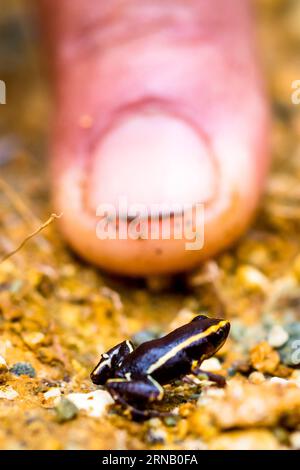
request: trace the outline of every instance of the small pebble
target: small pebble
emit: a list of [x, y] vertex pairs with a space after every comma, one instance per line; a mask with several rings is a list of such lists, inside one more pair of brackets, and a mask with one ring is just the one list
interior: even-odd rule
[[300, 370], [294, 370], [290, 378], [291, 382], [295, 383], [299, 388], [300, 386]]
[[216, 398], [221, 398], [225, 396], [225, 390], [222, 388], [216, 388], [212, 387], [207, 389], [206, 390], [205, 392], [206, 396]]
[[39, 332], [30, 332], [22, 334], [22, 337], [26, 345], [32, 349], [36, 349], [43, 343], [45, 339], [45, 335], [43, 333]]
[[61, 396], [61, 391], [60, 389], [56, 387], [53, 387], [48, 390], [48, 391], [44, 393], [44, 398], [47, 400], [54, 398], [57, 398]]
[[6, 354], [7, 350], [11, 348], [12, 346], [12, 345], [11, 341], [7, 340], [3, 341], [0, 341], [0, 355], [4, 356]]
[[289, 336], [287, 332], [284, 328], [279, 325], [274, 325], [271, 329], [268, 336], [268, 342], [271, 346], [275, 348], [279, 348], [285, 344], [288, 340]]
[[167, 436], [167, 434], [165, 430], [163, 429], [150, 428], [146, 436], [147, 442], [150, 444], [164, 444], [166, 440]]
[[120, 296], [119, 293], [113, 290], [106, 286], [103, 286], [100, 290], [101, 295], [111, 300], [115, 309], [120, 312], [123, 308], [123, 304]]
[[19, 376], [24, 375], [26, 375], [32, 378], [34, 378], [36, 375], [35, 369], [33, 367], [30, 363], [22, 362], [17, 362], [19, 363], [15, 363], [10, 369], [10, 372], [15, 375]]
[[268, 342], [264, 341], [259, 343], [252, 348], [250, 352], [250, 357], [251, 365], [258, 371], [263, 373], [272, 374], [274, 373], [280, 362], [280, 357], [277, 351], [276, 351], [270, 346]]
[[263, 383], [265, 380], [265, 376], [261, 372], [253, 371], [249, 376], [249, 381], [252, 383], [257, 385]]
[[14, 390], [11, 386], [8, 386], [0, 390], [0, 399], [14, 400], [18, 395], [18, 392]]
[[164, 418], [164, 424], [168, 427], [172, 427], [176, 426], [176, 425], [178, 422], [178, 416], [171, 415]]
[[293, 449], [300, 450], [300, 431], [295, 431], [297, 432], [293, 432], [290, 436], [290, 442]]
[[148, 422], [148, 425], [152, 428], [157, 428], [161, 427], [161, 420], [157, 417], [153, 417], [155, 418], [151, 418]]
[[225, 393], [224, 389], [211, 387], [212, 388], [205, 389], [201, 394], [197, 402], [197, 406], [204, 406], [211, 402], [214, 399], [221, 399], [224, 397]]
[[239, 342], [245, 335], [246, 331], [246, 327], [239, 321], [241, 320], [233, 319], [231, 323], [231, 330], [230, 335], [231, 333], [231, 338], [237, 342]]
[[4, 357], [0, 355], [0, 373], [5, 372], [6, 372], [8, 368], [7, 369], [7, 364], [4, 358], [2, 358]]
[[204, 361], [201, 365], [201, 370], [206, 371], [216, 371], [221, 369], [221, 365], [219, 360], [217, 358], [213, 357]]
[[57, 421], [61, 423], [72, 420], [73, 419], [77, 416], [78, 412], [77, 408], [73, 402], [64, 397], [62, 397], [58, 403], [55, 408], [56, 417]]
[[97, 390], [89, 393], [72, 393], [67, 395], [67, 399], [71, 401], [79, 410], [84, 410], [89, 416], [97, 418], [103, 416], [106, 410], [107, 406], [115, 402], [114, 401], [109, 393], [105, 391], [101, 390]]
[[300, 362], [299, 346], [300, 330], [300, 322], [292, 322], [285, 325], [285, 329], [289, 336], [288, 340], [278, 351], [280, 355], [283, 364], [291, 367], [295, 367], [299, 366]]
[[250, 265], [243, 265], [238, 268], [237, 273], [239, 280], [243, 286], [250, 290], [255, 291], [266, 291], [269, 289], [270, 285], [268, 278], [260, 271]]
[[284, 445], [288, 445], [289, 443], [289, 434], [287, 430], [285, 428], [281, 427], [276, 427], [275, 429], [274, 427], [273, 433], [276, 438], [280, 443]]
[[275, 376], [276, 377], [272, 377], [270, 380], [271, 383], [275, 383], [283, 385], [288, 385], [289, 381], [283, 378]]

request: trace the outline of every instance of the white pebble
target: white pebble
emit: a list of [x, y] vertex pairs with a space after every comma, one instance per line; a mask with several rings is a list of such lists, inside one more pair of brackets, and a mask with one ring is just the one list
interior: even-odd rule
[[97, 418], [103, 416], [105, 412], [108, 405], [114, 403], [114, 401], [109, 393], [105, 391], [101, 390], [97, 390], [89, 393], [72, 393], [68, 394], [66, 398], [73, 402], [74, 405], [80, 410], [84, 410], [89, 416]]
[[221, 365], [219, 360], [217, 358], [213, 357], [203, 361], [203, 363], [201, 365], [201, 370], [209, 372], [210, 371], [216, 371], [221, 369]]
[[264, 382], [265, 381], [265, 377], [263, 373], [256, 371], [255, 371], [251, 373], [248, 378], [251, 383], [256, 384], [260, 384]]
[[167, 438], [167, 434], [165, 430], [163, 429], [153, 428], [149, 430], [149, 439], [155, 443], [163, 443], [165, 442]]
[[3, 341], [0, 341], [0, 355], [6, 355], [4, 354], [8, 351], [6, 350], [9, 349], [13, 346], [12, 345], [11, 341], [7, 340]]
[[270, 379], [270, 383], [275, 383], [283, 385], [288, 385], [289, 383], [289, 381], [283, 378], [277, 377], [273, 377]]
[[0, 390], [0, 399], [14, 400], [18, 395], [18, 392], [14, 390], [11, 386], [8, 386], [1, 389]]
[[290, 440], [292, 448], [295, 449], [300, 450], [300, 431], [296, 431], [290, 435]]
[[27, 345], [28, 344], [30, 346], [37, 346], [41, 344], [44, 340], [45, 339], [45, 335], [43, 333], [39, 332], [31, 332], [23, 335], [23, 339]]
[[61, 391], [60, 389], [56, 387], [53, 387], [48, 390], [48, 391], [44, 393], [44, 398], [47, 400], [54, 398], [57, 398], [61, 396]]
[[300, 370], [294, 370], [291, 376], [290, 381], [290, 382], [294, 384], [298, 387], [300, 388]]
[[206, 390], [206, 395], [210, 397], [217, 398], [223, 398], [225, 395], [225, 390], [222, 388], [214, 388], [212, 387]]
[[2, 371], [6, 371], [7, 369], [7, 364], [3, 356], [0, 355], [0, 372]]
[[255, 290], [266, 291], [270, 288], [270, 283], [267, 277], [259, 270], [250, 265], [242, 265], [238, 270], [238, 275], [240, 279], [247, 288]]
[[274, 325], [271, 329], [268, 336], [268, 342], [272, 347], [277, 348], [281, 347], [282, 346], [288, 341], [289, 337], [288, 333], [279, 325]]
[[211, 387], [211, 388], [204, 389], [199, 398], [197, 402], [198, 407], [199, 406], [207, 406], [212, 400], [220, 398], [222, 399], [225, 395], [225, 393], [224, 389]]

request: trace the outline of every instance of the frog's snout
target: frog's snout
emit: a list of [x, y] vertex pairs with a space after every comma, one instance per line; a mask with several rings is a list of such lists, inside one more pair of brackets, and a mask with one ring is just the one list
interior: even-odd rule
[[220, 339], [220, 343], [223, 345], [227, 338], [229, 334], [230, 330], [230, 322], [226, 320], [220, 320], [218, 332], [217, 333]]

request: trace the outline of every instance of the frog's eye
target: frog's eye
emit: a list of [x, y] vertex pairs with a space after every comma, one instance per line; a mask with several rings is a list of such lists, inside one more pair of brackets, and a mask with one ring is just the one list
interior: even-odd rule
[[191, 323], [192, 322], [200, 320], [204, 320], [210, 318], [207, 315], [201, 314], [196, 316], [192, 319]]
[[124, 358], [130, 354], [133, 350], [133, 346], [131, 342], [127, 340], [120, 343], [101, 355], [100, 361], [95, 368], [91, 374], [91, 379], [94, 384], [99, 385], [104, 385], [108, 379], [115, 377], [116, 369], [120, 367]]

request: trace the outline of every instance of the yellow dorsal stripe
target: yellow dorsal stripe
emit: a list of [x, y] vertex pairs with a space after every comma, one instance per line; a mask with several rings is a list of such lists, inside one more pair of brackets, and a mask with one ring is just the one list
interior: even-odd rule
[[192, 336], [173, 348], [161, 357], [153, 364], [147, 369], [147, 374], [150, 374], [166, 363], [170, 359], [176, 355], [176, 353], [202, 338], [204, 338], [211, 334], [216, 332], [222, 327], [228, 323], [225, 319], [219, 322], [219, 323], [208, 328], [204, 331], [200, 333], [196, 334]]

